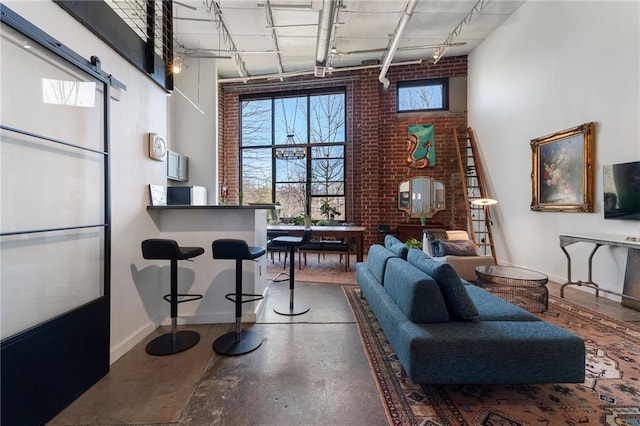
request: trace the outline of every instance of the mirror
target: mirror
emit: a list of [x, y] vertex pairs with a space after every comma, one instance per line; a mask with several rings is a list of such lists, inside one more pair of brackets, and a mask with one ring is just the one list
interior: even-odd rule
[[410, 218], [418, 218], [423, 217], [428, 218], [432, 218], [437, 212], [445, 209], [445, 187], [442, 182], [428, 177], [415, 177], [405, 181], [401, 182], [399, 186], [398, 205], [399, 209], [408, 213]]

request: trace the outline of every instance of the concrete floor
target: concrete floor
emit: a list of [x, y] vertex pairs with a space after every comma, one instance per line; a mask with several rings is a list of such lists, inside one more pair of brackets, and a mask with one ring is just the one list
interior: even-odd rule
[[194, 347], [179, 354], [163, 357], [154, 357], [146, 354], [144, 349], [147, 342], [161, 332], [154, 333], [113, 364], [109, 374], [51, 421], [50, 425], [137, 425], [144, 424], [233, 425], [388, 425], [386, 415], [365, 354], [363, 350], [354, 319], [340, 285], [296, 283], [295, 301], [308, 303], [312, 309], [304, 315], [289, 317], [275, 314], [272, 305], [289, 302], [288, 282], [270, 284], [266, 305], [255, 324], [249, 327], [263, 335], [264, 341], [256, 351], [240, 356], [221, 356], [213, 352], [212, 343], [218, 336], [234, 328], [230, 325], [204, 325], [184, 327], [201, 333], [201, 341]]
[[[340, 285], [296, 283], [296, 301], [308, 303], [312, 309], [305, 315], [290, 317], [275, 314], [271, 308], [275, 304], [289, 301], [288, 283], [271, 284], [265, 306], [256, 324], [249, 327], [265, 337], [262, 346], [248, 354], [234, 357], [215, 355], [211, 346], [216, 337], [232, 329], [231, 325], [205, 325], [185, 327], [201, 333], [201, 341], [194, 347], [182, 353], [165, 357], [148, 356], [144, 350], [146, 343], [163, 330], [155, 332], [112, 365], [110, 373], [55, 418], [50, 425], [177, 425], [388, 425], [387, 419], [351, 312]], [[620, 320], [640, 325], [640, 312], [624, 308], [617, 302], [569, 287], [565, 293], [567, 299]], [[559, 295], [559, 285], [550, 282], [548, 286], [551, 294]]]

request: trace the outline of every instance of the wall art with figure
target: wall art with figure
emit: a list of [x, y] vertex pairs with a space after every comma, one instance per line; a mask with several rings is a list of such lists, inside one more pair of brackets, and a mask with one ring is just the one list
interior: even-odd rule
[[409, 168], [422, 168], [435, 167], [435, 162], [434, 125], [408, 125], [407, 150], [407, 163]]

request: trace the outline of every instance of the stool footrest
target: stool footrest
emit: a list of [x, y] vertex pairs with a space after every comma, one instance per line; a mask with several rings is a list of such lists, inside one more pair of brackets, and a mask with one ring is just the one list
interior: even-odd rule
[[[244, 299], [239, 302], [241, 303], [246, 303], [264, 299], [264, 295], [254, 294], [249, 294], [243, 293], [240, 295], [244, 298], [245, 297], [251, 297], [251, 299]], [[225, 295], [226, 299], [236, 303], [236, 298], [235, 300], [236, 293], [229, 293]]]
[[[178, 297], [182, 297], [185, 299], [179, 300], [178, 299], [177, 303], [181, 303], [186, 302], [202, 299], [204, 295], [183, 294], [179, 294], [175, 295]], [[172, 295], [168, 294], [163, 296], [163, 299], [168, 302], [171, 303], [171, 296]]]

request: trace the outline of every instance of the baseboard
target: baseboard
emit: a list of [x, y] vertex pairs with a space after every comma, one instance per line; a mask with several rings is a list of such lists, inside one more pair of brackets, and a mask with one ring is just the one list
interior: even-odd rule
[[110, 353], [110, 365], [111, 365], [128, 352], [146, 337], [150, 334], [157, 328], [157, 324], [151, 321], [150, 320], [147, 324], [140, 328], [117, 346], [111, 348]]
[[[165, 317], [160, 321], [150, 321], [135, 332], [117, 346], [110, 349], [110, 366], [155, 330], [159, 326], [171, 326], [171, 318]], [[231, 324], [235, 322], [233, 319], [230, 320], [228, 313], [213, 313], [209, 314], [198, 314], [190, 316], [179, 316], [177, 321], [178, 325], [201, 324]], [[256, 323], [259, 315], [266, 305], [266, 299], [261, 299], [255, 312], [251, 313], [243, 313], [242, 321], [248, 323]], [[265, 288], [265, 297], [267, 292]]]

